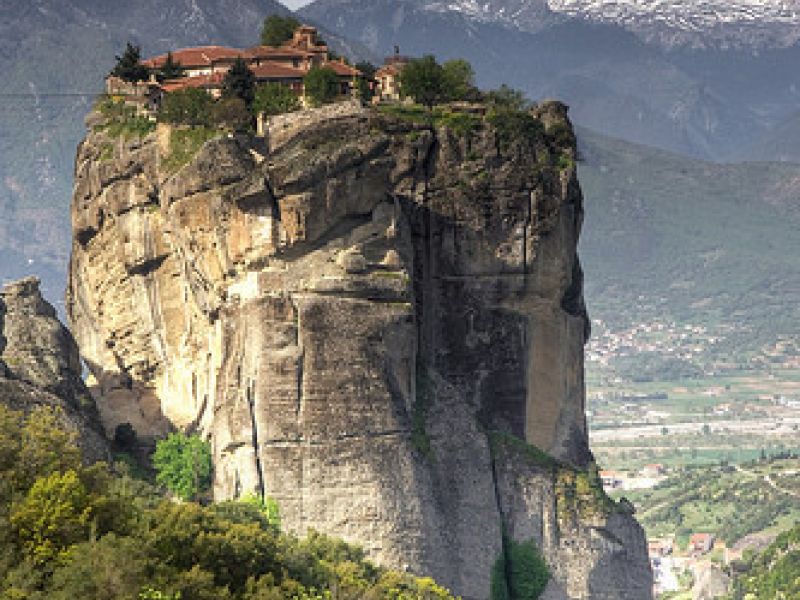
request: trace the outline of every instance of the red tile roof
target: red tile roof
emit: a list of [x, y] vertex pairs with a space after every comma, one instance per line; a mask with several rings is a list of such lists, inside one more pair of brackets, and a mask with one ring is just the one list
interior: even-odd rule
[[[173, 61], [179, 64], [185, 68], [196, 67], [208, 67], [215, 61], [222, 59], [232, 59], [244, 55], [244, 51], [233, 48], [218, 46], [203, 46], [205, 47], [188, 48], [177, 50], [172, 52]], [[143, 65], [149, 68], [157, 68], [163, 65], [167, 59], [167, 54], [163, 54], [143, 61]]]
[[244, 51], [245, 58], [262, 58], [266, 59], [281, 58], [297, 58], [304, 59], [312, 56], [312, 53], [301, 49], [284, 46], [279, 47], [261, 46], [257, 46]]
[[201, 75], [193, 77], [189, 77], [170, 80], [163, 82], [161, 87], [166, 92], [172, 92], [188, 88], [221, 88], [225, 75], [224, 73], [214, 73], [209, 75]]
[[336, 61], [329, 61], [322, 66], [329, 67], [340, 76], [355, 77], [361, 74], [359, 70], [344, 63]]
[[306, 71], [302, 69], [296, 68], [277, 62], [266, 62], [259, 65], [250, 67], [258, 80], [271, 79], [296, 79], [301, 80], [306, 75]]
[[387, 65], [381, 67], [376, 71], [375, 76], [377, 78], [388, 75], [393, 76], [398, 76], [402, 70], [404, 65], [400, 64], [393, 64]]

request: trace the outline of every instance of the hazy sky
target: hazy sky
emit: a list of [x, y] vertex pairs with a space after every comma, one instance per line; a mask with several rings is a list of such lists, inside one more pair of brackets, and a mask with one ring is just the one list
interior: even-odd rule
[[309, 4], [311, 0], [282, 0], [285, 5], [292, 9], [296, 9], [307, 4]]

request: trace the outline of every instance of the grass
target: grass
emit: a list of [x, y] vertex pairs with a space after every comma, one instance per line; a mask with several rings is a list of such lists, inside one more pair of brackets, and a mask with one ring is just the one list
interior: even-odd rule
[[162, 168], [168, 173], [173, 173], [177, 171], [192, 160], [202, 146], [208, 141], [221, 135], [221, 130], [203, 127], [187, 128], [173, 129], [170, 139], [170, 150], [168, 155], [162, 161]]
[[[447, 128], [461, 136], [468, 136], [482, 127], [483, 119], [476, 115], [448, 110], [446, 107], [434, 107], [431, 111], [420, 105], [392, 104], [387, 104], [376, 107], [378, 111], [384, 114], [407, 122], [436, 128], [443, 127]], [[418, 134], [412, 140], [417, 139]]]
[[[138, 115], [135, 108], [127, 105], [121, 100], [106, 96], [102, 96], [97, 102], [95, 108], [104, 116], [104, 121], [95, 127], [95, 131], [102, 131], [114, 139], [121, 138], [126, 140], [143, 138], [155, 130], [156, 124], [150, 118]], [[102, 161], [104, 153], [100, 155]]]

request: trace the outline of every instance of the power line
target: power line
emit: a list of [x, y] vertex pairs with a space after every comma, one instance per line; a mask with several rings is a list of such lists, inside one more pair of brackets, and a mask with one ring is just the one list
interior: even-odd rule
[[4, 93], [0, 92], [0, 98], [35, 98], [62, 97], [95, 97], [101, 94], [101, 92], [90, 92], [86, 93], [82, 92], [58, 93]]

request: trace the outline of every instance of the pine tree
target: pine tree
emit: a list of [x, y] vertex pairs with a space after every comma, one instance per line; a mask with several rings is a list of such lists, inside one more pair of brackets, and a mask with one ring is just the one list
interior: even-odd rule
[[126, 81], [133, 82], [147, 80], [149, 76], [149, 70], [141, 64], [141, 51], [140, 47], [128, 42], [125, 50], [121, 56], [116, 56], [117, 63], [110, 74], [116, 76]]
[[166, 61], [160, 70], [160, 80], [167, 80], [180, 78], [184, 76], [184, 70], [180, 63], [174, 61], [173, 55], [170, 51], [167, 55]]
[[223, 96], [227, 98], [235, 97], [241, 99], [248, 108], [252, 105], [255, 95], [256, 78], [254, 74], [248, 67], [242, 58], [238, 57], [231, 68], [226, 74], [223, 83]]

